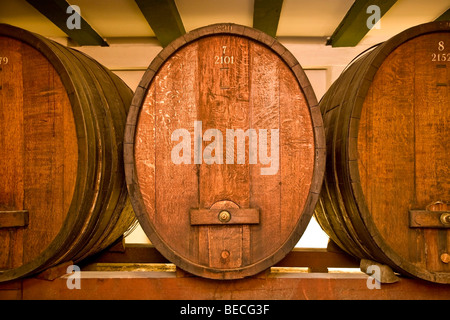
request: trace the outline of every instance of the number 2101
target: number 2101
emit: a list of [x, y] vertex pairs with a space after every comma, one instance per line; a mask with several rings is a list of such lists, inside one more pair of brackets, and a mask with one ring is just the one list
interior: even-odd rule
[[215, 56], [215, 64], [234, 64], [234, 56]]
[[215, 56], [215, 64], [234, 64], [234, 56], [225, 55], [226, 53], [227, 46], [222, 46], [222, 56]]

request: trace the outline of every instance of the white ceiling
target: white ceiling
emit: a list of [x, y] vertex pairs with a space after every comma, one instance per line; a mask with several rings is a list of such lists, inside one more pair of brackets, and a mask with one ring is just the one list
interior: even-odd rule
[[[277, 37], [325, 38], [331, 36], [353, 3], [353, 0], [284, 0], [278, 28]], [[134, 0], [67, 0], [70, 4], [80, 6], [81, 14], [103, 38], [132, 38], [155, 37], [154, 33], [143, 16]], [[221, 22], [231, 22], [252, 27], [254, 0], [175, 0], [182, 21], [187, 32], [199, 27]], [[381, 20], [381, 28], [371, 30], [359, 44], [365, 46], [381, 42], [406, 29], [415, 25], [434, 20], [450, 7], [450, 0], [398, 0]], [[67, 37], [63, 32], [24, 0], [0, 0], [0, 23], [8, 23], [52, 38]]]
[[370, 45], [382, 42], [387, 40], [391, 37], [413, 26], [433, 21], [447, 10], [450, 8], [450, 0], [399, 0], [383, 17], [381, 20], [381, 29], [373, 29], [364, 37], [360, 43], [360, 45]]

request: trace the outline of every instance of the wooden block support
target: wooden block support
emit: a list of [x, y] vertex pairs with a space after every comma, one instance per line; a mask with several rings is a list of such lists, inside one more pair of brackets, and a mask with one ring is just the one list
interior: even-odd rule
[[122, 235], [118, 240], [109, 247], [108, 251], [111, 252], [117, 252], [124, 253], [125, 251], [125, 239]]
[[[398, 282], [399, 278], [395, 274], [392, 269], [388, 266], [368, 259], [362, 259], [360, 263], [360, 267], [361, 271], [371, 276], [381, 283], [385, 284]], [[377, 269], [373, 268], [376, 267]]]
[[13, 211], [0, 211], [0, 228], [22, 227], [27, 226], [28, 224], [28, 218], [29, 214], [27, 210], [15, 210]]
[[67, 268], [71, 265], [73, 265], [73, 261], [69, 261], [63, 263], [47, 269], [41, 273], [36, 276], [36, 278], [45, 280], [52, 281], [66, 274], [67, 274]]
[[410, 218], [410, 228], [450, 228], [450, 211], [439, 211], [417, 210], [409, 210]]
[[227, 209], [190, 209], [190, 221], [191, 225], [210, 225], [233, 224], [259, 224], [259, 210], [251, 208], [229, 208]]

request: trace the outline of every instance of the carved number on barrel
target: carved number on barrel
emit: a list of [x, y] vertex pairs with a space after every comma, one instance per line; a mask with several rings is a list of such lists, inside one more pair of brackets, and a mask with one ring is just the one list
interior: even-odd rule
[[445, 45], [444, 41], [439, 41], [438, 44], [438, 49], [439, 53], [433, 53], [432, 56], [432, 61], [444, 62], [448, 61], [446, 62], [450, 61], [450, 53], [443, 53], [441, 52], [445, 50]]
[[222, 46], [222, 56], [215, 56], [215, 64], [234, 64], [234, 56], [230, 56], [226, 55], [226, 52], [227, 46]]
[[9, 60], [8, 57], [0, 57], [0, 65], [3, 64], [8, 64]]

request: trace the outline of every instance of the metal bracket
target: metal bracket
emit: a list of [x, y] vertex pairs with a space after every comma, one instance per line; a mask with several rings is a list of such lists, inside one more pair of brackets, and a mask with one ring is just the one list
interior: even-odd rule
[[426, 210], [409, 210], [409, 226], [412, 228], [450, 228], [450, 211], [448, 211], [449, 207], [448, 203], [438, 201], [427, 206]]

